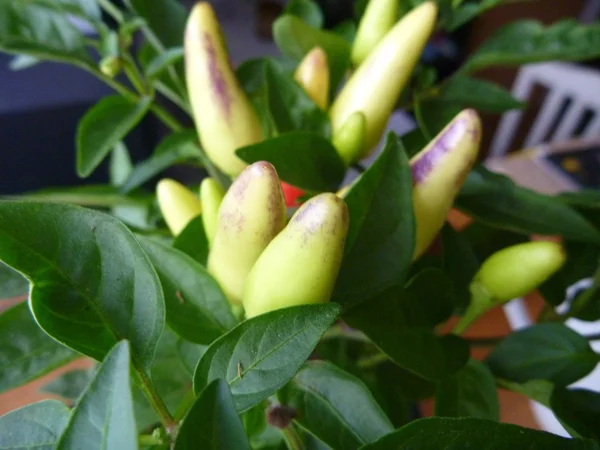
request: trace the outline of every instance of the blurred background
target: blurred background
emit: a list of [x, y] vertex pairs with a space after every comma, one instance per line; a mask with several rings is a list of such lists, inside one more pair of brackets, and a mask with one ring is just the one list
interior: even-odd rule
[[[90, 178], [82, 180], [76, 176], [74, 164], [74, 143], [77, 121], [99, 98], [110, 93], [108, 88], [92, 76], [74, 67], [52, 63], [41, 63], [24, 70], [15, 70], [29, 62], [0, 53], [0, 143], [2, 154], [0, 169], [0, 194], [10, 194], [34, 190], [46, 187], [105, 182], [107, 178], [106, 164]], [[434, 36], [423, 55], [424, 61], [436, 67], [441, 78], [450, 74], [488, 37], [502, 25], [518, 18], [532, 18], [548, 24], [560, 19], [571, 18], [583, 22], [590, 22], [597, 19], [600, 11], [600, 0], [569, 0], [513, 2], [509, 0], [449, 34], [441, 32]], [[223, 25], [234, 64], [253, 57], [279, 54], [271, 36], [271, 24], [284, 8], [287, 0], [211, 0]], [[529, 93], [528, 106], [520, 118], [521, 126], [504, 131], [504, 135], [495, 138], [512, 142], [501, 153], [522, 148], [535, 117], [539, 117], [541, 108], [556, 108], [558, 116], [553, 118], [557, 124], [562, 116], [568, 116], [568, 104], [556, 106], [556, 101], [543, 103], [551, 87], [535, 81], [535, 89]], [[127, 141], [132, 157], [137, 160], [147, 157], [167, 131], [149, 114]], [[355, 2], [348, 0], [318, 0], [325, 14], [326, 27], [331, 28], [353, 17]], [[515, 79], [519, 69], [497, 67], [478, 72], [477, 77], [499, 83], [515, 93]], [[483, 157], [489, 152], [500, 120], [498, 115], [484, 114], [485, 125]], [[412, 115], [397, 112], [389, 126], [401, 135], [415, 126]], [[600, 125], [600, 117], [591, 109], [585, 117], [579, 119]], [[600, 62], [596, 61], [583, 66], [577, 64], [577, 70], [600, 70]], [[193, 0], [181, 0], [188, 9], [193, 4]], [[580, 129], [567, 137], [572, 138], [582, 133], [584, 126]], [[547, 135], [536, 139], [543, 142], [551, 141]], [[180, 119], [191, 125], [185, 116]], [[531, 140], [525, 144], [540, 144]], [[190, 176], [194, 177], [194, 169], [190, 169]], [[569, 163], [576, 169], [578, 163]]]

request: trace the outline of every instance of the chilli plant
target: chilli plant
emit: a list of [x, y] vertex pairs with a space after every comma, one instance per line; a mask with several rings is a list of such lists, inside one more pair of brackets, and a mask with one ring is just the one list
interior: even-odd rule
[[[600, 196], [595, 190], [547, 196], [523, 188], [476, 163], [482, 134], [478, 111], [497, 113], [525, 107], [503, 88], [473, 75], [480, 69], [552, 60], [582, 60], [600, 57], [600, 23], [585, 25], [566, 20], [548, 26], [522, 19], [496, 30], [453, 74], [442, 79], [420, 56], [432, 33], [457, 29], [503, 0], [376, 0], [356, 2], [355, 19], [324, 30], [322, 12], [312, 0], [290, 0], [272, 30], [282, 57], [250, 59], [233, 69], [227, 53], [227, 40], [209, 3], [197, 3], [189, 13], [175, 0], [126, 0], [120, 7], [107, 0], [0, 0], [0, 50], [15, 54], [14, 69], [50, 61], [76, 65], [115, 90], [92, 107], [77, 125], [76, 171], [84, 179], [110, 157], [110, 184], [43, 190], [0, 200], [0, 298], [14, 299], [0, 316], [0, 392], [23, 385], [75, 360], [87, 357], [85, 369], [70, 369], [41, 388], [61, 399], [30, 404], [0, 417], [0, 448], [117, 449], [151, 448], [288, 449], [595, 449], [600, 447], [600, 393], [569, 386], [592, 372], [600, 360], [590, 343], [600, 336], [578, 334], [564, 323], [569, 319], [600, 321]], [[537, 289], [547, 305], [529, 326], [504, 336], [473, 337], [468, 330], [484, 313]], [[498, 389], [514, 391], [551, 408], [572, 439], [500, 422]], [[154, 115], [170, 132], [147, 159], [133, 163], [123, 140], [126, 136], [146, 115]], [[208, 175], [198, 188], [165, 178], [149, 189], [166, 168], [185, 163], [202, 167]], [[398, 108], [415, 115], [419, 128], [403, 136], [384, 132], [391, 113]], [[470, 217], [467, 227], [455, 228], [446, 219], [453, 206]], [[414, 406], [426, 399], [434, 399], [433, 417], [417, 419]], [[567, 288], [587, 277], [591, 284], [565, 301]], [[85, 36], [72, 18], [86, 22], [95, 33]], [[486, 347], [484, 359], [471, 356], [473, 347]], [[364, 163], [381, 141], [381, 151]]]

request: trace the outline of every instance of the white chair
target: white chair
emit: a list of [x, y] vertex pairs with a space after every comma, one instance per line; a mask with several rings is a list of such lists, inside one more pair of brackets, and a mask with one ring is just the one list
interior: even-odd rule
[[[593, 115], [579, 136], [583, 138], [600, 135], [600, 72], [571, 64], [553, 62], [527, 65], [521, 68], [512, 88], [512, 95], [522, 101], [529, 100], [537, 84], [547, 88], [547, 94], [538, 114], [525, 140], [523, 148], [528, 148], [542, 143], [569, 139], [573, 136], [588, 114]], [[523, 110], [515, 110], [505, 114], [500, 122], [491, 144], [490, 157], [503, 156], [515, 147], [511, 146], [524, 114]]]
[[[549, 142], [567, 140], [575, 136], [577, 130], [580, 138], [588, 138], [600, 136], [600, 72], [571, 64], [553, 62], [527, 65], [521, 68], [512, 88], [513, 96], [525, 102], [530, 98], [537, 84], [547, 88], [547, 94], [521, 148], [528, 148]], [[517, 110], [506, 113], [501, 120], [492, 141], [489, 158], [498, 158], [515, 149], [512, 145], [525, 111]], [[503, 307], [511, 328], [516, 330], [531, 325], [533, 321], [522, 298], [511, 301]], [[540, 425], [547, 431], [566, 436], [568, 435], [549, 409], [535, 402], [531, 402], [533, 412]], [[586, 323], [571, 318], [566, 324], [580, 333], [586, 334], [599, 332], [600, 323]], [[597, 391], [600, 384], [600, 365], [595, 371], [574, 385]], [[582, 280], [578, 285], [590, 285], [590, 280]], [[567, 299], [573, 295], [574, 285], [567, 294]], [[599, 352], [600, 343], [596, 342], [592, 345]], [[588, 118], [584, 128], [579, 130], [586, 117]]]

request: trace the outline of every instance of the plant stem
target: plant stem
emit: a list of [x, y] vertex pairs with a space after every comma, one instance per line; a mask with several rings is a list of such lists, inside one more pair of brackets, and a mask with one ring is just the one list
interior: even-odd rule
[[145, 434], [147, 435], [139, 435], [138, 438], [138, 442], [140, 446], [151, 446], [164, 444], [158, 439], [153, 435], [149, 435]]
[[389, 361], [389, 357], [382, 353], [378, 353], [368, 357], [362, 358], [357, 361], [357, 366], [364, 369], [371, 368], [387, 361]]
[[292, 424], [290, 425], [282, 429], [281, 429], [284, 439], [289, 450], [305, 450], [305, 447], [300, 438], [300, 437], [294, 428]]
[[128, 78], [137, 91], [143, 95], [147, 95], [151, 94], [149, 86], [147, 82], [137, 66], [135, 62], [129, 53], [124, 52], [122, 59], [123, 59], [125, 72]]
[[182, 97], [177, 93], [160, 81], [154, 80], [154, 86], [158, 92], [159, 92], [164, 96], [175, 104], [185, 112], [191, 116], [192, 114], [191, 108], [188, 101]]
[[190, 389], [185, 395], [184, 397], [178, 405], [175, 411], [174, 416], [174, 420], [178, 422], [183, 419], [191, 407], [195, 403], [196, 397], [193, 389]]
[[113, 4], [111, 0], [98, 0], [99, 5], [100, 3], [101, 8], [105, 10], [116, 22], [121, 23], [124, 21], [124, 16], [122, 11], [117, 7]]
[[134, 366], [138, 379], [140, 388], [146, 397], [150, 404], [157, 414], [162, 424], [169, 435], [172, 435], [175, 431], [177, 427], [177, 423], [171, 415], [153, 383], [141, 367], [134, 361]]

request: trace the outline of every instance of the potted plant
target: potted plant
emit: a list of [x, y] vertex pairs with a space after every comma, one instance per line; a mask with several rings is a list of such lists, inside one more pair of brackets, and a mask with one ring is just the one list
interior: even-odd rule
[[[502, 88], [474, 77], [472, 72], [493, 65], [515, 65], [548, 59], [580, 60], [599, 56], [599, 24], [585, 26], [566, 21], [547, 27], [525, 19], [500, 29], [450, 77], [438, 83], [433, 69], [419, 62], [419, 55], [436, 26], [452, 31], [498, 3], [371, 0], [352, 22], [324, 31], [319, 7], [310, 0], [293, 0], [273, 25], [273, 34], [284, 58], [259, 58], [232, 70], [217, 19], [208, 3], [198, 3], [189, 15], [175, 0], [127, 0], [121, 9], [107, 1], [6, 0], [0, 7], [0, 49], [11, 53], [72, 64], [90, 72], [116, 90], [89, 110], [77, 128], [76, 168], [81, 178], [90, 175], [106, 157], [111, 157], [111, 185], [46, 190], [0, 201], [0, 252], [3, 298], [27, 291], [27, 299], [0, 314], [0, 392], [15, 388], [85, 355], [99, 363], [88, 370], [69, 371], [45, 388], [68, 401], [44, 400], [0, 416], [0, 448], [137, 448], [304, 449], [473, 448], [590, 449], [599, 447], [599, 393], [568, 386], [594, 370], [600, 358], [588, 343], [599, 336], [582, 336], [563, 324], [569, 317], [598, 320], [599, 195], [591, 190], [549, 197], [525, 189], [475, 163], [482, 133], [476, 110], [500, 112], [523, 106]], [[536, 324], [504, 336], [473, 340], [467, 331], [486, 311], [537, 289], [548, 305]], [[497, 390], [502, 387], [549, 405], [571, 435], [571, 439], [500, 422]], [[146, 160], [132, 164], [122, 139], [146, 114], [157, 116], [172, 132]], [[204, 167], [208, 175], [199, 188], [163, 178], [152, 193], [143, 186], [168, 167], [189, 162]], [[414, 112], [420, 127], [406, 136], [382, 135], [391, 111], [400, 106]], [[592, 276], [595, 281], [559, 314], [555, 309], [573, 282]], [[436, 416], [409, 421], [410, 405], [434, 397]], [[468, 227], [456, 230], [446, 219], [452, 206], [472, 217]], [[69, 20], [74, 15], [86, 21], [98, 31], [98, 39], [84, 38]], [[166, 98], [195, 120], [195, 128], [186, 128], [164, 103]], [[383, 137], [383, 151], [369, 167], [360, 164]], [[487, 346], [491, 351], [483, 361], [470, 357], [474, 346]], [[145, 47], [132, 54], [132, 35], [143, 34]], [[361, 173], [349, 186], [341, 186], [348, 169]], [[119, 26], [111, 30], [101, 19], [104, 10]], [[531, 236], [552, 236], [553, 240], [531, 241]]]

